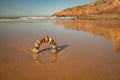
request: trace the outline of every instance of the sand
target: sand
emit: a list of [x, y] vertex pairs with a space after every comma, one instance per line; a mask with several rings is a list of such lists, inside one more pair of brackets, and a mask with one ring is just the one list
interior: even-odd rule
[[[102, 23], [104, 22], [88, 21], [34, 21], [32, 22], [0, 22], [0, 80], [120, 80], [120, 55], [119, 51], [120, 47], [119, 48], [120, 40], [120, 24], [115, 22], [108, 22]], [[48, 44], [44, 44], [40, 46], [40, 50], [44, 50], [41, 54], [37, 55], [36, 55], [32, 52], [33, 46], [35, 41], [44, 37], [46, 35], [48, 35], [54, 39], [58, 46], [59, 50], [58, 54], [54, 54], [50, 51], [52, 50], [46, 49], [52, 47]], [[39, 60], [35, 60], [34, 56], [38, 57], [39, 55]]]

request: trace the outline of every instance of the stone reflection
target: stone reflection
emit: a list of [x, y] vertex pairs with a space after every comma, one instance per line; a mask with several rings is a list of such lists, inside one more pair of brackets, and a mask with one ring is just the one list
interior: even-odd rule
[[120, 52], [120, 21], [81, 21], [77, 20], [79, 21], [66, 21], [56, 22], [56, 24], [64, 26], [66, 28], [72, 29], [75, 30], [88, 32], [95, 35], [102, 36], [108, 39], [112, 40], [112, 41], [115, 51]]
[[34, 53], [33, 55], [33, 59], [37, 62], [36, 63], [44, 65], [47, 65], [52, 64], [57, 61], [58, 55], [57, 53], [51, 53], [53, 52], [49, 53], [42, 53], [38, 54]]

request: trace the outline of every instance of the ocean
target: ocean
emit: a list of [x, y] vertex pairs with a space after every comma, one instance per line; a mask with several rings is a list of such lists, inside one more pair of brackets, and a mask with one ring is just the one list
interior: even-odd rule
[[0, 17], [0, 21], [2, 22], [3, 21], [33, 21], [46, 20], [53, 20], [58, 19], [56, 20], [61, 19], [75, 19], [75, 17], [62, 17], [50, 16], [46, 16], [48, 17], [44, 16], [40, 17], [42, 16], [35, 17], [37, 16], [26, 16], [24, 17]]

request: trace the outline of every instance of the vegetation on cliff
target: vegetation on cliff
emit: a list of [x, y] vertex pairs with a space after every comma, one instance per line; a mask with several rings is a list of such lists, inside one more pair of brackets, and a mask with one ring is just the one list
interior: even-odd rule
[[96, 2], [92, 2], [92, 3], [81, 6], [78, 6], [70, 8], [65, 9], [52, 15], [53, 16], [61, 17], [65, 16], [69, 16], [76, 17], [80, 19], [88, 19], [92, 20], [90, 19], [94, 20], [98, 19], [103, 20], [120, 20], [120, 0], [97, 0]]

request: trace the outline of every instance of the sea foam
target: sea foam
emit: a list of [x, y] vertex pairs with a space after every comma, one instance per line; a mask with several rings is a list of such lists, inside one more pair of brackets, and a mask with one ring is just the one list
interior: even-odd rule
[[58, 19], [74, 19], [76, 17], [58, 17], [54, 16], [50, 17], [52, 16], [48, 17], [38, 17], [26, 16], [28, 17], [24, 17], [10, 18], [2, 18], [0, 19], [1, 23], [3, 20], [4, 22], [7, 21], [33, 21], [46, 20], [50, 20], [53, 19], [51, 20]]

